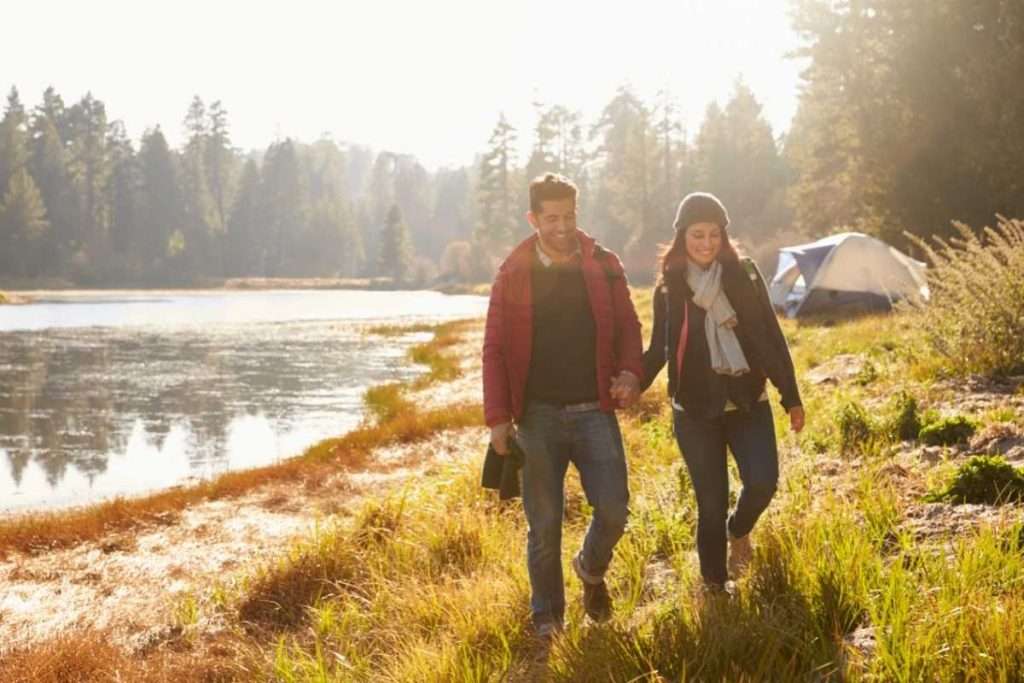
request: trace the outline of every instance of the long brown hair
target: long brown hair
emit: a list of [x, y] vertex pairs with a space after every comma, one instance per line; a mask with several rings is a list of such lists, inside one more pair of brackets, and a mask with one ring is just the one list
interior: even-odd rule
[[[669, 271], [680, 271], [685, 275], [687, 264], [687, 257], [685, 245], [685, 235], [687, 228], [677, 229], [671, 242], [660, 245], [661, 250], [658, 261], [656, 284], [661, 285]], [[736, 246], [730, 238], [726, 227], [721, 227], [722, 242], [720, 250], [715, 259], [723, 264], [740, 262]]]

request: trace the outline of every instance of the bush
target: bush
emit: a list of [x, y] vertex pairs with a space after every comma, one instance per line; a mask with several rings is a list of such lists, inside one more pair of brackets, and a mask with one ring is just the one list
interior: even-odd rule
[[930, 423], [921, 428], [918, 436], [919, 440], [928, 445], [951, 445], [959, 443], [964, 443], [976, 432], [976, 424], [965, 416], [957, 415]]
[[1009, 502], [1018, 502], [1024, 499], [1024, 473], [1008, 463], [1000, 456], [979, 455], [971, 458], [961, 466], [945, 490], [931, 494], [926, 498], [933, 502], [945, 501], [958, 504], [963, 503], [982, 503], [991, 504]]
[[918, 405], [916, 399], [906, 392], [900, 392], [893, 399], [891, 408], [890, 429], [893, 436], [901, 440], [918, 439], [921, 428], [921, 421], [918, 415]]
[[949, 370], [962, 375], [977, 373], [990, 376], [1024, 372], [1024, 221], [999, 218], [998, 229], [984, 228], [981, 238], [964, 224], [954, 224], [961, 236], [947, 242], [939, 238], [935, 248], [913, 235], [907, 236], [925, 251], [932, 265], [927, 276], [931, 294], [930, 302], [921, 312], [922, 325], [929, 343], [945, 360]]
[[841, 454], [846, 455], [863, 453], [872, 441], [875, 434], [875, 427], [863, 407], [855, 401], [848, 401], [841, 406], [837, 413], [836, 417], [839, 434], [839, 449]]

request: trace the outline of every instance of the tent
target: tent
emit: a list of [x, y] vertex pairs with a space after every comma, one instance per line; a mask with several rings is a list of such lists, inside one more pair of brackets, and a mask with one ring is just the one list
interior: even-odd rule
[[927, 300], [928, 290], [924, 272], [926, 265], [906, 255], [880, 240], [863, 234], [850, 232], [829, 236], [813, 243], [780, 248], [777, 269], [769, 287], [772, 303], [789, 317], [843, 309], [854, 309], [870, 311], [890, 311], [894, 302], [902, 299]]

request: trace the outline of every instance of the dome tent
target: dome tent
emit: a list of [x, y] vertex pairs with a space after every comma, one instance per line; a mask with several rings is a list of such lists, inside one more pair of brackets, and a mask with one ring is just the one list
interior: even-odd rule
[[925, 264], [909, 257], [881, 240], [859, 233], [848, 232], [830, 236], [814, 242], [780, 249], [777, 269], [769, 287], [772, 303], [789, 317], [849, 308], [864, 310], [889, 311], [894, 302], [903, 299], [928, 299], [928, 290], [924, 274]]

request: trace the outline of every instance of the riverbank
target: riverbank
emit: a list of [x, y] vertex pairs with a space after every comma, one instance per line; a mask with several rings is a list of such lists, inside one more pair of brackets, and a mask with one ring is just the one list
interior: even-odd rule
[[137, 283], [115, 283], [85, 287], [67, 281], [47, 279], [35, 281], [22, 281], [6, 285], [6, 289], [0, 292], [0, 305], [7, 303], [28, 303], [49, 293], [65, 294], [90, 291], [111, 292], [143, 292], [152, 293], [182, 291], [223, 290], [263, 291], [284, 290], [346, 290], [391, 291], [426, 290], [456, 295], [463, 294], [487, 295], [490, 288], [490, 283], [455, 283], [449, 282], [429, 283], [417, 286], [404, 283], [395, 283], [391, 278], [293, 278], [245, 277], [220, 279], [208, 278], [186, 283], [141, 285]]
[[[75, 633], [101, 631], [121, 647], [143, 647], [150, 638], [160, 640], [183, 600], [210, 598], [204, 592], [226, 573], [253, 566], [321, 524], [351, 517], [367, 497], [382, 495], [439, 464], [474, 450], [466, 442], [479, 443], [482, 417], [469, 398], [479, 387], [460, 379], [463, 366], [472, 366], [479, 347], [478, 323], [460, 322], [429, 326], [434, 335], [430, 341], [412, 348], [409, 355], [429, 371], [410, 384], [407, 396], [393, 391], [370, 391], [366, 397], [371, 416], [363, 426], [342, 437], [321, 442], [302, 455], [273, 467], [227, 474], [197, 486], [181, 487], [138, 499], [120, 500], [75, 511], [22, 515], [0, 523], [0, 654]], [[403, 334], [406, 328], [386, 327], [367, 331], [377, 335]], [[444, 439], [424, 439], [444, 431]], [[164, 585], [166, 590], [153, 592], [153, 585]]]
[[[755, 559], [734, 600], [701, 599], [694, 550], [695, 503], [671, 433], [662, 379], [620, 420], [630, 462], [632, 518], [608, 579], [617, 614], [604, 626], [585, 622], [578, 601], [580, 586], [568, 573], [569, 627], [548, 650], [529, 637], [523, 518], [518, 504], [503, 505], [477, 485], [486, 429], [431, 427], [407, 445], [370, 448], [364, 463], [404, 462], [391, 471], [348, 472], [341, 484], [290, 482], [255, 497], [203, 502], [223, 506], [222, 519], [188, 520], [192, 510], [165, 525], [181, 529], [177, 567], [154, 568], [142, 587], [86, 575], [93, 563], [120, 556], [127, 565], [154, 543], [137, 531], [119, 544], [97, 539], [87, 552], [48, 570], [57, 554], [11, 555], [0, 570], [8, 592], [30, 574], [42, 595], [98, 581], [111, 594], [101, 607], [113, 615], [134, 604], [127, 593], [154, 594], [135, 620], [86, 618], [33, 639], [33, 645], [9, 653], [0, 679], [55, 680], [60, 670], [90, 680], [239, 680], [682, 680], [850, 680], [1010, 680], [1024, 663], [1024, 571], [1022, 507], [1003, 500], [967, 503], [925, 497], [946, 490], [976, 453], [1001, 452], [1011, 465], [1024, 465], [1024, 378], [960, 381], [940, 377], [913, 318], [901, 315], [822, 324], [785, 322], [810, 420], [803, 434], [793, 436], [776, 410], [783, 478], [777, 498], [757, 529]], [[386, 424], [414, 406], [453, 403], [478, 411], [480, 322], [449, 337], [448, 353], [460, 358], [456, 380], [418, 390], [381, 390], [370, 395], [375, 414]], [[575, 475], [569, 475], [564, 550], [566, 563], [585, 532], [589, 511]], [[931, 436], [963, 421], [971, 422], [973, 434], [949, 428], [945, 446]], [[286, 510], [319, 511], [288, 524], [276, 516]], [[244, 542], [262, 535], [266, 542], [231, 547], [231, 528]], [[649, 325], [649, 294], [638, 295], [638, 308]], [[206, 552], [214, 559], [206, 570], [200, 558]]]

